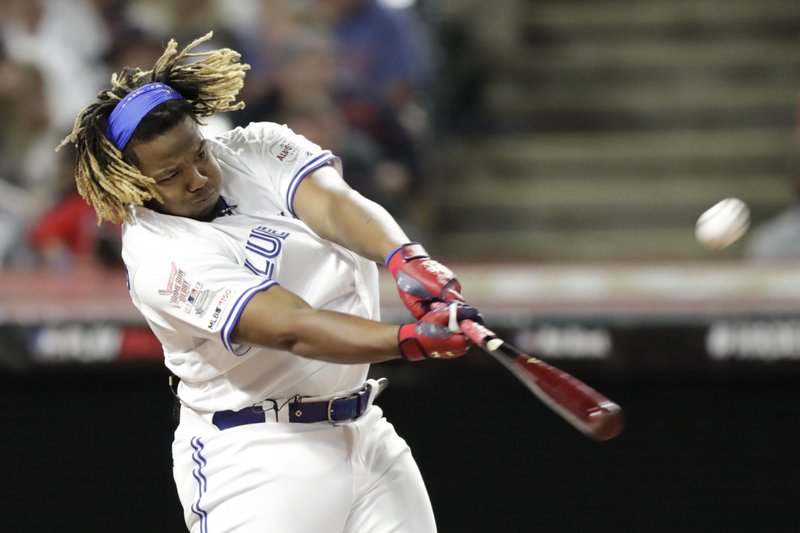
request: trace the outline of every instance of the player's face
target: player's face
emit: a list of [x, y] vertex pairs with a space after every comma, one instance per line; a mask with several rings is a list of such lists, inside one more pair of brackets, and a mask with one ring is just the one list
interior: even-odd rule
[[153, 202], [152, 207], [158, 211], [167, 214], [203, 220], [213, 211], [219, 197], [222, 183], [222, 175], [220, 167], [200, 132], [198, 125], [191, 117], [187, 117], [173, 128], [149, 141], [131, 146], [138, 161], [137, 166], [144, 175], [151, 177], [156, 180], [156, 189], [162, 196], [163, 202]]

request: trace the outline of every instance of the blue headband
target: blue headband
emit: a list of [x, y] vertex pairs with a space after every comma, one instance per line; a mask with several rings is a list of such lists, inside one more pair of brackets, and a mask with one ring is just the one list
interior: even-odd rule
[[107, 137], [119, 150], [123, 150], [129, 141], [139, 123], [154, 107], [163, 102], [174, 99], [182, 99], [181, 95], [171, 87], [161, 82], [155, 82], [143, 85], [126, 95], [115, 107], [109, 116], [105, 132]]

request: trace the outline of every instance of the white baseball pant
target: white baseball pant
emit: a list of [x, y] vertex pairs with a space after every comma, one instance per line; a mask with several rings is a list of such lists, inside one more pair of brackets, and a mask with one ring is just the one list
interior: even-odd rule
[[366, 533], [433, 533], [436, 528], [429, 498], [418, 468], [405, 441], [399, 437], [378, 406], [373, 405], [358, 419], [337, 426], [324, 422], [309, 424], [266, 422], [219, 430], [200, 415], [184, 406], [173, 444], [174, 475], [187, 526], [192, 533]]

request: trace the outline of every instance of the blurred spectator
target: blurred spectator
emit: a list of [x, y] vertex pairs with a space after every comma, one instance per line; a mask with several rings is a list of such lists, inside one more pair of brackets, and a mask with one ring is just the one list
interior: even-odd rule
[[366, 105], [398, 109], [412, 100], [416, 92], [427, 89], [430, 73], [430, 56], [429, 45], [421, 24], [412, 11], [389, 8], [377, 0], [318, 0], [322, 12], [330, 22], [337, 48], [338, 87], [342, 97], [356, 100]]
[[54, 271], [64, 271], [100, 267], [118, 267], [122, 264], [120, 255], [121, 245], [119, 226], [105, 222], [98, 226], [95, 211], [78, 193], [74, 184], [74, 147], [63, 147], [59, 154], [59, 168], [56, 179], [61, 191], [59, 199], [48, 209], [33, 221], [28, 232], [29, 244], [39, 265]]
[[29, 230], [29, 243], [36, 256], [37, 263], [47, 269], [60, 272], [81, 269], [91, 269], [97, 266], [108, 267], [118, 267], [122, 266], [119, 243], [119, 226], [106, 223], [98, 226], [94, 211], [76, 191], [65, 195], [62, 200], [34, 221]]
[[49, 115], [46, 107], [42, 105], [45, 88], [45, 84], [41, 71], [33, 64], [6, 59], [0, 59], [0, 177], [13, 184], [28, 189], [33, 189], [53, 173], [55, 158], [51, 156], [57, 138], [48, 135], [49, 129]]
[[136, 67], [144, 69], [149, 69], [163, 52], [163, 41], [156, 36], [133, 26], [120, 26], [117, 31], [113, 45], [104, 59], [110, 72], [118, 72], [124, 67]]
[[39, 203], [35, 197], [26, 190], [0, 179], [0, 267], [15, 266], [24, 266], [29, 264], [29, 251], [24, 240], [25, 230], [33, 213], [39, 208]]
[[148, 19], [142, 20], [136, 16], [137, 11], [135, 7], [139, 2], [128, 0], [92, 0], [100, 17], [107, 29], [109, 36], [109, 43], [102, 57], [102, 64], [98, 62], [97, 67], [104, 71], [104, 83], [112, 72], [116, 72], [127, 66], [149, 68], [160, 55], [163, 50], [166, 35], [159, 34], [157, 26], [152, 25]]
[[319, 145], [329, 149], [340, 158], [344, 169], [344, 175], [349, 185], [368, 198], [385, 206], [388, 210], [401, 211], [403, 194], [401, 190], [405, 183], [402, 170], [398, 171], [396, 164], [386, 161], [379, 146], [365, 134], [354, 129], [347, 124], [341, 112], [331, 100], [326, 101], [316, 100], [285, 108], [276, 116], [277, 120], [290, 126], [293, 130]]
[[[261, 4], [264, 23], [257, 34], [240, 33], [239, 38], [250, 39], [242, 52], [253, 68], [248, 74], [246, 86], [248, 96], [246, 109], [231, 116], [239, 126], [254, 121], [266, 120], [285, 123], [315, 142], [333, 151], [343, 160], [349, 184], [366, 196], [380, 202], [398, 218], [408, 219], [407, 204], [409, 196], [410, 168], [414, 168], [412, 139], [400, 124], [393, 104], [367, 104], [370, 109], [383, 108], [376, 115], [379, 122], [359, 129], [362, 124], [353, 124], [336, 99], [340, 94], [337, 75], [341, 68], [332, 36], [302, 4], [285, 0], [264, 0]], [[403, 140], [405, 153], [399, 148], [398, 138]], [[392, 148], [392, 154], [382, 142], [388, 140]]]
[[[427, 91], [430, 80], [430, 52], [421, 23], [414, 17], [412, 11], [389, 8], [377, 0], [317, 0], [322, 12], [330, 23], [336, 49], [337, 97], [349, 122], [367, 132], [392, 151], [403, 156], [409, 156], [407, 138], [422, 134], [427, 126], [424, 112], [420, 113], [418, 97]], [[413, 109], [410, 120], [405, 120], [407, 109]]]
[[30, 250], [26, 244], [26, 227], [59, 195], [56, 180], [58, 162], [54, 149], [65, 132], [70, 130], [76, 113], [95, 95], [104, 72], [100, 63], [109, 41], [104, 22], [89, 0], [8, 0], [0, 4], [0, 41], [7, 55], [0, 68], [0, 179], [2, 183], [0, 211], [0, 259], [3, 265], [25, 265], [30, 263]]
[[752, 259], [767, 260], [800, 259], [800, 153], [796, 153], [790, 163], [790, 172], [793, 195], [791, 203], [782, 211], [772, 218], [762, 223], [753, 229], [746, 244], [746, 256]]
[[[429, 54], [424, 27], [409, 10], [391, 9], [375, 0], [175, 0], [0, 0], [0, 265], [29, 263], [32, 259], [59, 270], [108, 260], [99, 250], [111, 250], [111, 263], [118, 260], [114, 251], [116, 235], [97, 225], [93, 215], [73, 187], [71, 154], [57, 156], [53, 149], [71, 127], [74, 118], [112, 74], [124, 66], [151, 66], [168, 37], [185, 42], [213, 29], [216, 43], [240, 50], [251, 67], [243, 95], [248, 108], [229, 116], [238, 124], [264, 120], [284, 122], [342, 157], [350, 183], [365, 195], [386, 205], [399, 219], [410, 219], [408, 206], [422, 190], [424, 167], [420, 149], [428, 129], [427, 90], [430, 79]], [[210, 136], [231, 127], [222, 117], [209, 117], [205, 132]]]
[[12, 60], [0, 52], [0, 265], [23, 264], [27, 263], [27, 249], [24, 242], [25, 227], [52, 195], [51, 177], [54, 171], [53, 148], [58, 140], [48, 128], [49, 120], [47, 109], [42, 103], [44, 88], [43, 76], [36, 66]]
[[378, 0], [316, 0], [321, 12], [329, 23], [335, 44], [337, 77], [336, 98], [347, 122], [370, 136], [380, 147], [389, 165], [396, 194], [393, 202], [389, 202], [389, 211], [420, 233], [427, 232], [430, 194], [426, 192], [431, 175], [428, 170], [429, 157], [424, 148], [429, 145], [430, 128], [429, 91], [431, 79], [431, 51], [425, 28], [413, 10], [390, 8]]
[[110, 43], [104, 22], [88, 0], [6, 0], [2, 5], [0, 16], [3, 43], [10, 58], [35, 65], [40, 71], [44, 80], [45, 94], [40, 104], [46, 106], [51, 126], [59, 132], [69, 131], [76, 115], [95, 95], [105, 77], [97, 66]]
[[250, 121], [268, 120], [277, 121], [278, 117], [296, 109], [318, 108], [332, 100], [335, 86], [335, 65], [331, 42], [325, 35], [303, 28], [298, 28], [292, 33], [285, 36], [281, 42], [275, 43], [271, 55], [271, 77], [269, 92], [260, 100], [249, 102], [244, 115]]
[[231, 31], [235, 49], [242, 53], [243, 60], [251, 66], [241, 97], [248, 104], [244, 110], [232, 114], [232, 118], [237, 125], [245, 126], [249, 123], [267, 120], [274, 121], [275, 114], [279, 112], [286, 86], [292, 84], [291, 80], [281, 83], [281, 77], [284, 73], [279, 69], [290, 69], [293, 58], [306, 52], [313, 53], [312, 34], [318, 33], [318, 44], [324, 48], [325, 33], [319, 29], [305, 3], [294, 0], [259, 0], [258, 9], [252, 19], [257, 23], [249, 25], [241, 25]]
[[167, 7], [168, 11], [167, 16], [172, 23], [168, 31], [168, 36], [180, 43], [190, 42], [212, 30], [214, 31], [213, 40], [205, 43], [197, 50], [212, 49], [230, 44], [229, 31], [225, 23], [225, 19], [222, 14], [231, 5], [236, 3], [229, 0], [224, 2], [217, 0], [173, 0], [169, 2], [159, 2], [160, 5]]

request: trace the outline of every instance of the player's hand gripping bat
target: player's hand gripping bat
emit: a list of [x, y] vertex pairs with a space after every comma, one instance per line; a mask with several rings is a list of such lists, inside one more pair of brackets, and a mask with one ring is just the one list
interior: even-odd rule
[[458, 323], [466, 336], [475, 344], [491, 355], [510, 371], [538, 397], [558, 414], [587, 436], [598, 441], [610, 440], [620, 434], [625, 424], [621, 407], [571, 375], [527, 354], [500, 338], [486, 327], [470, 320], [464, 320]]

